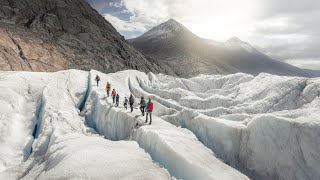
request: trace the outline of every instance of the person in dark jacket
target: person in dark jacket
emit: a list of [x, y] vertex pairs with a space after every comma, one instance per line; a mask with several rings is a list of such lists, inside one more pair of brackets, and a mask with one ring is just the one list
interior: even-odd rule
[[128, 99], [125, 97], [124, 102], [124, 106], [127, 111], [127, 109]]
[[129, 102], [131, 110], [132, 113], [133, 111], [133, 107], [135, 100], [135, 99], [132, 94], [131, 94], [129, 98]]
[[116, 105], [118, 108], [119, 104], [119, 97], [120, 99], [119, 94], [117, 94], [116, 97]]
[[97, 85], [98, 87], [99, 85], [100, 78], [97, 74], [95, 78]]
[[144, 117], [146, 103], [143, 96], [142, 98], [141, 96], [141, 99], [140, 104], [139, 102], [141, 112]]
[[153, 103], [151, 102], [151, 98], [149, 98], [149, 100], [147, 104], [146, 105], [146, 124], [148, 121], [148, 115], [150, 115], [150, 121], [149, 125], [151, 125], [152, 121], [152, 115], [153, 107]]

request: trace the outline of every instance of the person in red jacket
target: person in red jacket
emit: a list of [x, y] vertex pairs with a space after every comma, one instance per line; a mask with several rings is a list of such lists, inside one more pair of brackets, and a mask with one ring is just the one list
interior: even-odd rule
[[113, 105], [115, 102], [116, 92], [114, 88], [111, 94], [113, 101]]
[[148, 121], [148, 114], [150, 117], [150, 121], [149, 125], [151, 125], [152, 121], [152, 115], [153, 107], [153, 103], [151, 102], [151, 98], [149, 98], [149, 100], [146, 105], [146, 124]]

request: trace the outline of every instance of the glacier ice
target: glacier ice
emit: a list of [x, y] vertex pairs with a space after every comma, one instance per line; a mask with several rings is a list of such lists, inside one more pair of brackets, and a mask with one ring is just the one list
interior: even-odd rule
[[[103, 137], [98, 135], [95, 130], [87, 126], [84, 118], [81, 114], [79, 109], [86, 96], [86, 92], [88, 88], [88, 72], [73, 70], [55, 73], [26, 73], [15, 72], [7, 76], [5, 72], [2, 79], [4, 84], [14, 80], [18, 76], [25, 76], [31, 78], [26, 83], [30, 84], [31, 89], [35, 89], [34, 98], [35, 103], [29, 105], [35, 110], [30, 112], [20, 111], [7, 111], [7, 116], [1, 117], [1, 121], [5, 125], [0, 128], [6, 128], [6, 124], [10, 125], [13, 120], [12, 126], [22, 123], [12, 129], [19, 128], [15, 131], [11, 131], [1, 143], [1, 147], [17, 151], [16, 157], [6, 156], [7, 151], [2, 151], [4, 154], [0, 158], [3, 165], [0, 175], [0, 179], [71, 179], [69, 178], [79, 179], [171, 179], [171, 175], [164, 169], [152, 161], [151, 157], [140, 148], [137, 143], [130, 141], [116, 142], [107, 140]], [[29, 119], [11, 119], [16, 112], [22, 116], [26, 113], [36, 114]], [[21, 93], [25, 92], [24, 87], [17, 83], [11, 89]], [[29, 152], [27, 160], [22, 158], [23, 146], [29, 149], [32, 144], [32, 147]], [[22, 139], [22, 143], [16, 147], [15, 137]], [[24, 124], [29, 121], [33, 126]], [[21, 134], [28, 134], [24, 139]], [[43, 82], [41, 84], [33, 83], [37, 81]], [[17, 164], [12, 164], [6, 163], [11, 161]], [[36, 129], [32, 138], [33, 129]], [[18, 157], [20, 162], [15, 162]], [[28, 142], [31, 136], [32, 141]], [[6, 107], [6, 103], [1, 105]], [[24, 145], [26, 141], [29, 145]]]
[[[255, 77], [251, 77], [243, 74], [236, 74], [221, 77], [217, 75], [213, 76], [201, 76], [187, 80], [193, 82], [199, 88], [189, 86], [188, 89], [193, 88], [193, 91], [204, 92], [209, 92], [209, 97], [202, 97], [198, 95], [189, 94], [176, 100], [178, 103], [182, 99], [189, 102], [191, 104], [178, 113], [163, 117], [167, 121], [186, 128], [192, 131], [198, 138], [203, 143], [225, 162], [238, 169], [255, 179], [319, 179], [320, 158], [320, 151], [319, 138], [314, 138], [320, 136], [319, 105], [319, 79], [312, 79], [296, 77], [284, 77], [266, 74], [261, 74]], [[170, 77], [163, 78], [159, 76], [160, 87], [167, 87], [176, 82], [176, 84], [180, 83], [181, 79]], [[234, 79], [240, 75], [244, 77], [242, 83], [235, 83]], [[167, 88], [167, 91], [174, 92], [176, 88], [184, 88], [184, 85], [179, 87]], [[209, 78], [212, 83], [207, 83]], [[216, 84], [214, 87], [210, 84]]]
[[[0, 124], [0, 179], [44, 179], [73, 177], [79, 179], [169, 179], [173, 178], [182, 179], [254, 179], [320, 179], [320, 138], [320, 110], [320, 79], [295, 77], [278, 76], [263, 73], [257, 76], [240, 73], [228, 75], [201, 75], [188, 79], [173, 77], [161, 74], [145, 73], [133, 70], [128, 70], [110, 74], [106, 74], [93, 70], [89, 72], [74, 70], [51, 73], [9, 72], [0, 72], [0, 105], [1, 109]], [[137, 106], [141, 96], [152, 98], [155, 105], [152, 126], [146, 125]], [[112, 103], [112, 99], [106, 96], [105, 84], [108, 80], [120, 95], [120, 107], [115, 107]], [[124, 97], [129, 97], [130, 93], [136, 97], [135, 109], [132, 113], [124, 109], [122, 104]], [[98, 88], [93, 81], [96, 74], [101, 76], [101, 84]]]
[[[193, 133], [186, 129], [177, 127], [157, 117], [153, 117], [153, 121], [152, 126], [144, 126], [135, 128], [144, 124], [144, 117], [141, 117], [139, 110], [129, 113], [122, 107], [113, 107], [111, 98], [104, 98], [105, 92], [98, 88], [94, 87], [91, 95], [88, 101], [87, 119], [98, 132], [107, 138], [113, 140], [133, 140], [138, 142], [139, 146], [151, 155], [152, 159], [156, 161], [169, 171], [171, 175], [178, 179], [248, 179], [246, 176], [231, 168], [222, 162], [213, 155], [211, 151], [201, 144], [194, 135]], [[108, 81], [115, 82], [110, 86], [115, 87], [123, 87], [118, 89], [117, 93], [127, 96], [130, 95], [130, 86], [136, 86], [132, 79], [139, 78], [139, 81], [147, 81], [148, 77], [140, 73], [132, 72], [124, 72], [126, 73], [109, 74], [104, 76], [100, 76], [101, 80], [105, 82]], [[155, 114], [164, 113], [155, 110]], [[124, 82], [127, 82], [128, 89], [126, 88]], [[94, 74], [98, 72], [90, 72]]]

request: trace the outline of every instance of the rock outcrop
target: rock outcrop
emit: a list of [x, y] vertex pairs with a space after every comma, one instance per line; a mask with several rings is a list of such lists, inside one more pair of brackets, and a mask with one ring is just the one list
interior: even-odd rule
[[146, 57], [133, 47], [116, 31], [112, 25], [108, 22], [84, 0], [0, 0], [0, 70], [11, 70], [15, 71], [19, 70], [28, 71], [54, 71], [73, 68], [85, 70], [96, 69], [106, 73], [113, 72], [125, 69], [135, 69], [143, 71], [162, 72], [158, 65], [146, 59]]

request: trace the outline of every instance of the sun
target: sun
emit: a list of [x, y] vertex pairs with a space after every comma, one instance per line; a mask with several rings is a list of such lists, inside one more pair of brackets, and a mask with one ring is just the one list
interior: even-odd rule
[[185, 24], [190, 30], [201, 37], [204, 37], [221, 41], [224, 41], [229, 38], [235, 36], [246, 36], [252, 28], [257, 7], [253, 0], [245, 0], [241, 1], [229, 0], [224, 1], [213, 1], [209, 4], [213, 7], [211, 12], [207, 12], [207, 16], [203, 17], [197, 16], [192, 16], [195, 17]]

